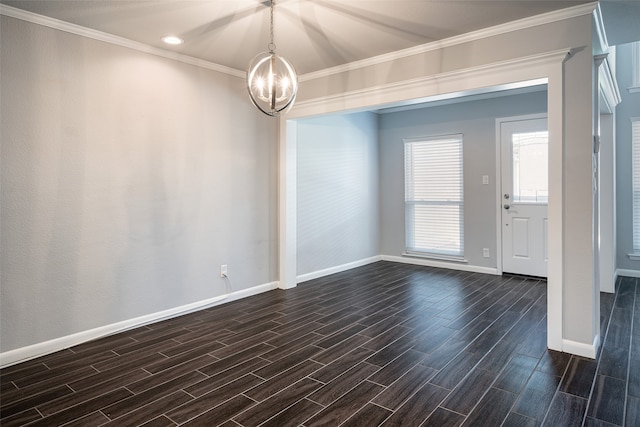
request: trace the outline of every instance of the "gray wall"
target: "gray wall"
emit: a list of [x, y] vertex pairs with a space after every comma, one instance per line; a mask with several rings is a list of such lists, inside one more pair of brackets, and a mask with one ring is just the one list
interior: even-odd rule
[[616, 46], [616, 75], [620, 89], [622, 101], [616, 108], [616, 214], [617, 240], [617, 269], [640, 270], [640, 261], [633, 261], [629, 259], [628, 254], [633, 253], [633, 239], [632, 176], [631, 157], [632, 153], [631, 136], [631, 117], [640, 117], [640, 93], [631, 93], [627, 90], [632, 84], [632, 77], [631, 44]]
[[[496, 205], [496, 147], [495, 118], [547, 112], [546, 91], [527, 94], [391, 113], [380, 115], [380, 122], [381, 239], [381, 251], [383, 255], [401, 256], [405, 249], [404, 178], [404, 151], [403, 138], [463, 133], [464, 186], [464, 229], [465, 257], [470, 265], [496, 268]], [[482, 248], [489, 248], [491, 257], [483, 258]], [[482, 175], [489, 175], [489, 185], [482, 185]]]
[[228, 264], [235, 291], [277, 280], [276, 167], [275, 122], [257, 112], [248, 101], [242, 79], [1, 16], [1, 96], [2, 161], [0, 338], [3, 352], [224, 294], [227, 290], [219, 274], [220, 263]]
[[299, 276], [379, 255], [378, 173], [377, 115], [372, 113], [345, 114], [298, 120], [297, 171], [297, 269]]

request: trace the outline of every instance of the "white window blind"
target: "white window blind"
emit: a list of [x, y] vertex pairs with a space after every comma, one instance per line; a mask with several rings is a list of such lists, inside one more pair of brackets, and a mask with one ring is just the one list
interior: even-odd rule
[[405, 204], [406, 226], [406, 249], [408, 253], [444, 255], [445, 256], [462, 257], [464, 253], [463, 228], [463, 135], [448, 135], [445, 136], [405, 140]]
[[632, 180], [633, 214], [633, 249], [635, 254], [640, 254], [640, 118], [634, 118], [632, 121]]

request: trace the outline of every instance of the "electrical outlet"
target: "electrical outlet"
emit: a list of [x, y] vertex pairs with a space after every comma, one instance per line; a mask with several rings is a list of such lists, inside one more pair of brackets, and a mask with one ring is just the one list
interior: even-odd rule
[[482, 180], [483, 185], [488, 185], [489, 183], [489, 176], [487, 175], [483, 175]]
[[490, 257], [490, 253], [489, 248], [483, 248], [483, 256], [484, 258], [488, 258]]
[[220, 277], [227, 277], [227, 265], [225, 264], [220, 266]]

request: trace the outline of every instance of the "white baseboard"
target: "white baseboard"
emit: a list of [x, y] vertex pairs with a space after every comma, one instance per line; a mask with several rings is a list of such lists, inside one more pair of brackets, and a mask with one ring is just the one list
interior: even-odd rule
[[216, 297], [154, 313], [107, 325], [24, 347], [0, 353], [0, 369], [38, 357], [65, 349], [76, 345], [137, 327], [186, 314], [207, 308], [266, 292], [278, 288], [278, 282], [269, 283], [233, 292], [229, 294]]
[[377, 256], [371, 257], [325, 269], [297, 276], [296, 281], [300, 283], [315, 279], [344, 271], [376, 262], [381, 261], [381, 256]]
[[595, 359], [600, 342], [600, 338], [598, 334], [594, 339], [593, 344], [588, 344], [565, 339], [562, 340], [562, 351], [568, 353], [588, 358]]
[[442, 261], [427, 259], [403, 257], [398, 256], [382, 255], [381, 258], [383, 261], [387, 261], [401, 263], [433, 267], [473, 272], [495, 275], [500, 275], [500, 274], [497, 268], [486, 267]]
[[640, 270], [621, 269], [617, 269], [616, 272], [615, 277], [617, 280], [617, 277], [622, 276], [637, 278], [640, 278]]
[[615, 285], [617, 278], [617, 273], [614, 272], [614, 274], [612, 278], [611, 277], [611, 282], [607, 281], [603, 284], [604, 280], [602, 279], [601, 278], [600, 285], [600, 292], [615, 294], [616, 290], [615, 289]]

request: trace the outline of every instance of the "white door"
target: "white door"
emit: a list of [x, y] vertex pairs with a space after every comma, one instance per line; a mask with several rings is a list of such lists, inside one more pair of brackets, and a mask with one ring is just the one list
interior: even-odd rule
[[548, 219], [547, 211], [548, 197], [548, 132], [546, 118], [540, 118], [500, 122], [500, 129], [502, 182], [501, 180], [502, 197], [501, 202], [502, 234], [502, 263], [504, 272], [542, 277], [547, 277], [547, 241]]

